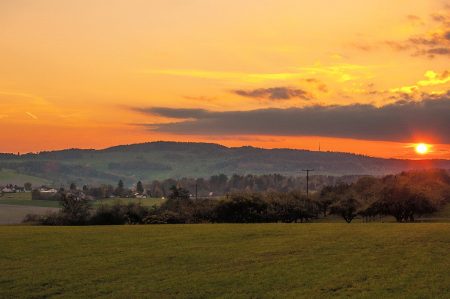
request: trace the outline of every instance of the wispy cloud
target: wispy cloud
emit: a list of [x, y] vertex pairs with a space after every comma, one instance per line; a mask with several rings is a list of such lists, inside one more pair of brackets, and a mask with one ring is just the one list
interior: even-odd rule
[[27, 111], [27, 112], [24, 113], [26, 114], [31, 118], [36, 120], [39, 118], [37, 116], [32, 113]]
[[411, 94], [417, 92], [424, 87], [430, 87], [442, 85], [447, 85], [450, 81], [450, 71], [445, 71], [440, 74], [434, 71], [430, 70], [424, 74], [425, 79], [417, 81], [415, 84], [403, 86], [390, 89], [389, 91], [393, 93], [402, 93]]
[[286, 80], [302, 78], [304, 75], [300, 73], [294, 72], [272, 73], [251, 73], [237, 72], [217, 71], [203, 70], [181, 69], [168, 69], [164, 70], [147, 70], [143, 71], [143, 73], [164, 75], [181, 76], [197, 78], [209, 79], [230, 80], [239, 80], [249, 82], [261, 82], [271, 80]]
[[410, 52], [412, 56], [425, 56], [431, 58], [442, 56], [450, 56], [450, 10], [447, 6], [441, 13], [436, 13], [431, 15], [429, 24], [432, 29], [423, 32], [426, 22], [422, 18], [412, 15], [407, 16], [407, 21], [416, 25], [421, 25], [417, 29], [423, 30], [404, 39], [396, 40], [374, 41], [367, 42], [361, 41], [356, 41], [350, 44], [355, 48], [364, 51], [373, 51], [386, 46], [396, 51], [406, 51]]
[[24, 98], [30, 100], [34, 104], [44, 105], [48, 105], [49, 103], [46, 99], [40, 96], [28, 93], [21, 92], [5, 91], [0, 91], [0, 95], [7, 96], [11, 99], [11, 97]]
[[370, 70], [374, 66], [369, 66], [352, 64], [340, 63], [341, 64], [325, 65], [318, 64], [307, 67], [300, 67], [292, 68], [292, 71], [288, 72], [266, 73], [253, 73], [241, 72], [219, 71], [206, 70], [184, 69], [165, 69], [143, 70], [142, 73], [158, 75], [183, 76], [187, 77], [218, 80], [227, 80], [240, 81], [254, 83], [258, 83], [268, 81], [281, 81], [301, 79], [306, 79], [319, 74], [331, 77], [340, 82], [344, 82], [354, 80], [363, 76], [367, 76]]
[[240, 89], [231, 91], [234, 93], [241, 96], [246, 97], [262, 99], [277, 100], [288, 100], [293, 98], [297, 98], [305, 100], [309, 100], [315, 97], [311, 93], [302, 89], [287, 87], [273, 87], [269, 88], [261, 88], [249, 90], [244, 90]]
[[431, 58], [442, 55], [443, 56], [450, 56], [450, 10], [447, 6], [446, 8], [442, 13], [438, 13], [431, 15], [431, 18], [434, 22], [436, 24], [433, 29], [423, 34], [413, 35], [407, 40], [402, 43], [409, 47], [414, 49], [414, 55], [425, 55]]

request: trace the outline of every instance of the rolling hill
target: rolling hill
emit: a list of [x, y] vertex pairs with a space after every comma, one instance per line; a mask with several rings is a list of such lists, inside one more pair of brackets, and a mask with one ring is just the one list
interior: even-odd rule
[[221, 173], [229, 175], [234, 174], [258, 174], [277, 173], [285, 175], [297, 176], [303, 168], [311, 168], [315, 170], [314, 174], [327, 175], [358, 175], [365, 174], [380, 175], [399, 172], [412, 169], [439, 168], [450, 169], [450, 160], [409, 160], [377, 158], [347, 153], [331, 152], [324, 152], [288, 149], [264, 149], [247, 146], [243, 147], [226, 147], [221, 145], [209, 143], [191, 143], [165, 142], [161, 141], [137, 144], [116, 146], [100, 150], [84, 149], [71, 149], [18, 155], [10, 154], [0, 154], [0, 168], [2, 173], [8, 173], [8, 178], [12, 184], [17, 180], [21, 182], [23, 178], [29, 176], [42, 181], [55, 183], [66, 183], [70, 181], [81, 183], [116, 183], [119, 178], [131, 183], [140, 180], [149, 181], [155, 179], [190, 177], [207, 177]]

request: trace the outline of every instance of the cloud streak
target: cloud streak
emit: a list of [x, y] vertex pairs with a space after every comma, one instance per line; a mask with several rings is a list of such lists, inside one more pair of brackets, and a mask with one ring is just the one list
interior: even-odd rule
[[305, 100], [309, 100], [314, 98], [312, 94], [304, 90], [300, 89], [293, 88], [287, 87], [274, 87], [270, 88], [261, 88], [250, 90], [233, 90], [232, 92], [238, 95], [245, 97], [264, 99], [277, 100], [288, 100], [294, 98], [299, 98]]
[[425, 99], [421, 102], [405, 101], [400, 101], [380, 107], [366, 104], [359, 104], [340, 106], [312, 106], [301, 108], [276, 109], [274, 108], [245, 111], [229, 111], [221, 112], [197, 109], [155, 108], [139, 109], [139, 111], [148, 114], [177, 119], [177, 121], [161, 124], [142, 124], [152, 131], [190, 135], [262, 135], [285, 136], [320, 136], [374, 140], [411, 142], [417, 136], [437, 137], [440, 142], [450, 143], [450, 99], [448, 95], [437, 99]]
[[36, 120], [39, 118], [37, 116], [32, 113], [27, 111], [27, 112], [24, 113], [26, 114], [31, 118]]
[[196, 69], [149, 69], [141, 70], [140, 73], [155, 75], [177, 76], [204, 79], [238, 81], [256, 83], [271, 81], [302, 80], [310, 78], [311, 76], [322, 75], [333, 78], [340, 82], [344, 82], [354, 80], [361, 77], [365, 77], [371, 74], [370, 71], [374, 66], [362, 65], [343, 63], [338, 64], [324, 65], [316, 64], [312, 66], [293, 68], [292, 71], [287, 72], [265, 73], [229, 72], [231, 71], [216, 71]]

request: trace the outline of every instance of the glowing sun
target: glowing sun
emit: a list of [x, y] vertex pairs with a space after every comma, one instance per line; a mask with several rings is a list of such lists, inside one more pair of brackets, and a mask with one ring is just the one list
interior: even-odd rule
[[430, 146], [428, 144], [422, 143], [420, 143], [415, 146], [415, 151], [419, 154], [423, 155], [428, 153], [429, 151]]

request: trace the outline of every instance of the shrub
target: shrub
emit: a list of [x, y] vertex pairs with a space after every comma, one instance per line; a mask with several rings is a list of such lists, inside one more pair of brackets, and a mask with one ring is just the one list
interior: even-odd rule
[[111, 206], [107, 205], [101, 205], [92, 216], [90, 222], [91, 224], [98, 225], [116, 225], [125, 224], [125, 220], [122, 212], [121, 205], [115, 205]]
[[33, 214], [27, 214], [22, 221], [22, 223], [33, 224], [40, 224], [41, 222], [41, 215]]
[[231, 195], [230, 199], [221, 200], [218, 204], [215, 209], [215, 219], [218, 222], [251, 223], [252, 222], [262, 222], [266, 219], [267, 203], [262, 200], [257, 194], [245, 194], [235, 194]]
[[90, 202], [86, 198], [78, 196], [74, 194], [68, 193], [62, 193], [60, 203], [62, 207], [60, 214], [63, 219], [64, 225], [82, 225], [87, 223], [90, 215]]
[[143, 222], [146, 224], [179, 224], [186, 223], [186, 218], [175, 212], [167, 210], [164, 210], [157, 213], [149, 215], [145, 218]]
[[285, 222], [294, 222], [308, 220], [315, 217], [318, 212], [317, 204], [312, 201], [302, 194], [294, 192], [290, 192], [288, 193], [270, 193], [266, 196], [266, 200], [268, 204], [267, 211], [267, 217], [268, 221], [276, 222], [280, 221]]
[[117, 203], [113, 205], [104, 205], [100, 206], [92, 216], [89, 223], [96, 225], [109, 225], [132, 224], [136, 224], [145, 223], [144, 220], [149, 214], [149, 210], [145, 207], [138, 203], [131, 203], [125, 204]]
[[[73, 219], [69, 219], [71, 218], [66, 216], [68, 215], [61, 212], [51, 212], [47, 214], [42, 216], [41, 215], [40, 222], [42, 225], [59, 226], [66, 225], [74, 225]], [[85, 224], [83, 223], [77, 221], [78, 224]]]

